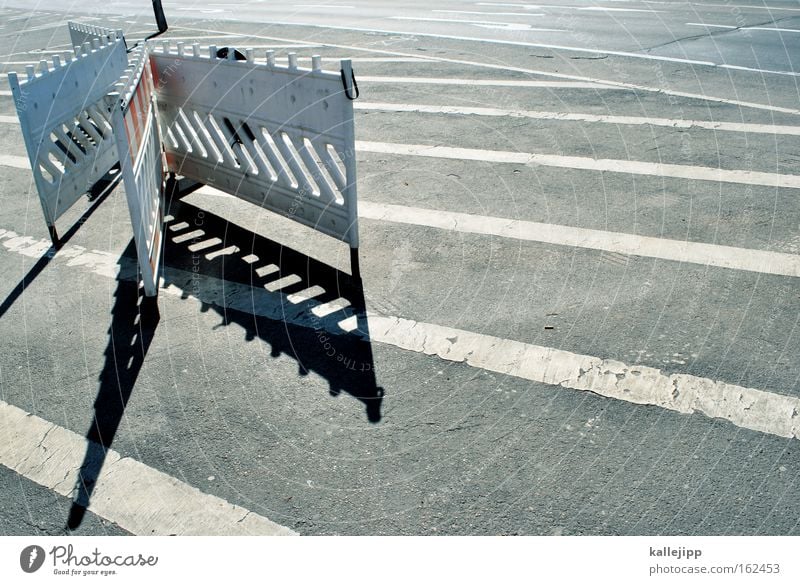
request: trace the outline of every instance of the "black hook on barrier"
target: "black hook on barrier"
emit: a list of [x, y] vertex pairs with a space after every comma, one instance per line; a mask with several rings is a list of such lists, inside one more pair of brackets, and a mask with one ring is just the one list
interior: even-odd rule
[[355, 77], [354, 72], [351, 70], [352, 87], [356, 95], [352, 95], [349, 91], [344, 69], [340, 70], [345, 95], [349, 100], [353, 101], [357, 99], [360, 94], [357, 83]]
[[218, 49], [216, 53], [217, 58], [222, 59], [230, 59], [230, 52], [233, 51], [233, 60], [240, 61], [246, 61], [246, 55], [237, 49], [228, 47], [223, 47]]

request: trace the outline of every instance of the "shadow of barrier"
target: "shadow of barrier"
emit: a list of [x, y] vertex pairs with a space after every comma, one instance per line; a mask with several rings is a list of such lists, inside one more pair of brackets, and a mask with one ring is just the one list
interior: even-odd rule
[[79, 526], [84, 516], [107, 455], [123, 417], [160, 319], [155, 299], [145, 297], [138, 280], [135, 265], [127, 261], [128, 256], [135, 256], [134, 245], [132, 241], [120, 259], [120, 270], [117, 277], [107, 343], [104, 354], [105, 362], [98, 378], [98, 393], [94, 403], [94, 417], [86, 436], [88, 443], [73, 494], [73, 501], [66, 526], [72, 531]]
[[90, 203], [77, 220], [45, 253], [28, 271], [7, 296], [0, 305], [0, 318], [4, 315], [19, 298], [28, 286], [40, 275], [53, 259], [59, 247], [67, 243], [84, 223], [88, 220], [119, 183], [121, 177], [118, 164], [116, 165], [88, 191], [87, 195]]
[[[383, 390], [377, 386], [363, 284], [361, 279], [251, 232], [184, 201], [172, 201], [165, 237], [163, 287], [176, 287], [185, 296], [192, 296], [203, 302], [203, 310], [213, 310], [219, 314], [223, 325], [237, 324], [245, 331], [246, 341], [258, 339], [270, 345], [272, 357], [286, 355], [297, 361], [299, 374], [303, 376], [313, 372], [328, 381], [330, 395], [348, 394], [364, 403], [367, 418], [372, 424], [380, 421]], [[222, 291], [223, 283], [230, 289], [232, 283], [239, 284], [238, 291]]]
[[[224, 325], [238, 324], [249, 342], [258, 339], [270, 345], [272, 356], [286, 355], [296, 360], [300, 376], [313, 372], [327, 381], [331, 395], [348, 394], [363, 403], [369, 423], [380, 422], [383, 390], [377, 386], [363, 287], [358, 266], [358, 226], [353, 101], [359, 95], [350, 60], [341, 60], [339, 71], [323, 71], [321, 56], [312, 56], [310, 69], [299, 67], [296, 54], [290, 52], [285, 65], [276, 62], [274, 51], [266, 51], [266, 62], [256, 62], [253, 50], [209, 47], [205, 57], [196, 42], [189, 53], [182, 43], [152, 51], [146, 44], [128, 49], [119, 31], [70, 22], [75, 53], [27, 68], [27, 79], [10, 72], [9, 81], [44, 215], [53, 244], [0, 306], [2, 316], [93, 209], [59, 239], [55, 222], [112, 168], [122, 176], [134, 238], [120, 262], [108, 342], [85, 455], [77, 480], [67, 528], [79, 527], [106, 457], [115, 437], [159, 323], [156, 297], [161, 273], [164, 286], [200, 300], [203, 310], [217, 310]], [[214, 187], [349, 244], [352, 276], [173, 198], [171, 216], [165, 217], [165, 186], [175, 184], [177, 176]], [[203, 215], [202, 229], [187, 220]], [[232, 282], [239, 286], [233, 298], [227, 292]], [[158, 31], [167, 29], [162, 13]], [[138, 270], [129, 258], [136, 253]]]
[[[334, 397], [344, 393], [361, 402], [368, 422], [379, 423], [384, 392], [377, 382], [362, 280], [250, 231], [184, 201], [171, 201], [163, 250], [163, 287], [185, 298], [196, 298], [201, 304], [201, 310], [218, 312], [223, 326], [238, 325], [245, 333], [246, 342], [259, 340], [269, 345], [272, 357], [288, 356], [297, 362], [299, 376], [315, 373], [328, 383], [329, 393]], [[74, 492], [67, 528], [75, 530], [83, 519], [107, 454], [115, 437], [161, 318], [154, 298], [145, 296], [137, 277], [134, 245], [132, 241], [121, 258], [104, 366], [100, 374], [93, 421], [86, 436], [89, 441]]]

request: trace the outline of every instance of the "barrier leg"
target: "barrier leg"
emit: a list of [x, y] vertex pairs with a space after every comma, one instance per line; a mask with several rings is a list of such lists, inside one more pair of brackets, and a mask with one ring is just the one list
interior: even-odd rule
[[48, 226], [48, 230], [53, 247], [56, 250], [60, 249], [60, 243], [59, 239], [58, 234], [54, 225]]
[[361, 280], [359, 260], [358, 248], [350, 248], [351, 273], [354, 279]]
[[179, 179], [173, 174], [169, 174], [166, 185], [166, 190], [167, 198], [170, 199], [176, 197], [180, 198], [193, 192], [202, 187], [204, 184], [184, 177]]

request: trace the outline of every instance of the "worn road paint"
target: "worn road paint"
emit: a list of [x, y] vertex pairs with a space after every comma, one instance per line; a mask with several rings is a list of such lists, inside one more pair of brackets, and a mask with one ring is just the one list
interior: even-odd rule
[[[800, 109], [758, 103], [694, 93], [619, 81], [567, 74], [551, 71], [536, 70], [500, 64], [440, 57], [425, 57], [404, 52], [330, 43], [326, 43], [322, 46], [328, 47], [396, 56], [425, 58], [431, 61], [451, 64], [455, 64], [502, 71], [508, 71], [532, 75], [568, 80], [597, 83], [632, 90], [718, 103], [722, 103], [735, 106], [790, 114], [795, 115], [800, 115]], [[260, 35], [249, 35], [249, 38], [299, 43], [304, 41], [293, 39]], [[188, 27], [174, 26], [173, 28], [191, 31], [206, 32], [212, 33], [221, 31]]]
[[492, 79], [470, 79], [448, 78], [379, 76], [359, 76], [357, 81], [364, 83], [420, 84], [435, 85], [482, 86], [513, 87], [546, 88], [593, 89], [618, 89], [612, 86], [589, 82], [552, 81], [542, 80], [514, 80]]
[[[800, 399], [793, 397], [686, 374], [665, 374], [656, 368], [626, 364], [615, 360], [605, 359], [444, 326], [377, 314], [369, 312], [369, 340], [482, 369], [550, 385], [589, 392], [635, 404], [652, 405], [684, 414], [701, 413], [711, 418], [723, 419], [743, 428], [788, 438], [800, 438]], [[199, 302], [310, 328], [324, 327], [333, 334], [349, 334], [353, 313], [351, 308], [342, 308], [341, 318], [321, 323], [313, 312], [323, 306], [315, 299], [294, 304], [282, 293], [166, 267], [171, 282], [192, 282], [191, 291], [171, 285], [161, 290], [167, 295]], [[56, 253], [54, 261], [66, 261], [67, 265], [82, 266], [92, 273], [115, 279], [120, 269], [120, 259], [113, 254], [67, 245]], [[40, 257], [49, 248], [50, 242], [0, 230], [2, 247], [25, 256]], [[129, 259], [124, 271], [129, 278], [136, 274], [135, 260]], [[342, 298], [338, 306], [345, 306], [347, 301]], [[83, 261], [83, 255], [90, 255], [89, 261]], [[357, 328], [352, 334], [363, 335]]]
[[356, 149], [360, 151], [405, 156], [417, 156], [449, 159], [548, 166], [580, 170], [589, 170], [653, 176], [788, 188], [800, 188], [800, 175], [793, 175], [741, 170], [733, 170], [696, 166], [613, 159], [597, 159], [586, 157], [501, 151], [421, 145], [362, 141], [356, 141]]
[[511, 110], [492, 108], [385, 103], [379, 102], [358, 102], [353, 103], [356, 110], [372, 110], [394, 112], [403, 112], [485, 116], [490, 117], [510, 117], [562, 121], [571, 121], [625, 125], [648, 125], [687, 129], [696, 128], [718, 131], [722, 131], [800, 136], [800, 126], [707, 121], [626, 116], [603, 115], [522, 110]]
[[72, 497], [87, 449], [94, 448], [106, 455], [87, 509], [136, 535], [294, 535], [293, 531], [253, 512], [201, 491], [177, 479], [113, 450], [106, 449], [69, 430], [44, 420], [0, 400], [0, 463], [24, 477], [65, 497]]
[[551, 224], [475, 215], [445, 211], [359, 201], [359, 217], [369, 219], [430, 227], [458, 232], [487, 235], [604, 251], [629, 255], [646, 257], [767, 274], [795, 277], [800, 277], [800, 255], [669, 239]]

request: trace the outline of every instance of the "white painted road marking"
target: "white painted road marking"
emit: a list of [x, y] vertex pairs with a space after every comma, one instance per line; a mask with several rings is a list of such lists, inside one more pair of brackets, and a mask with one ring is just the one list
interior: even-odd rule
[[[497, 217], [380, 203], [360, 200], [358, 214], [360, 218], [428, 227], [463, 233], [469, 233], [581, 248], [644, 257], [781, 276], [800, 277], [800, 255], [762, 250], [656, 237]], [[227, 198], [232, 196], [211, 187], [205, 186], [197, 190], [196, 194]], [[278, 271], [277, 267], [273, 265], [273, 271]]]
[[[573, 75], [550, 71], [545, 71], [484, 62], [444, 58], [432, 57], [421, 57], [435, 62], [464, 65], [495, 70], [507, 71], [574, 81], [589, 82], [637, 91], [643, 91], [670, 96], [727, 104], [736, 106], [796, 115], [800, 115], [800, 109], [758, 103], [674, 90], [631, 83]], [[403, 52], [329, 43], [324, 44], [328, 47], [406, 57], [419, 57], [421, 56]], [[257, 35], [250, 35], [250, 38], [256, 38], [281, 42], [302, 42], [295, 39]], [[214, 33], [219, 31], [196, 28], [176, 26], [172, 28], [194, 31]]]
[[643, 0], [644, 3], [653, 3], [658, 4], [665, 3], [686, 5], [687, 4], [703, 8], [704, 7], [718, 7], [730, 9], [735, 8], [758, 9], [770, 11], [800, 11], [800, 8], [794, 8], [770, 6], [762, 4], [758, 5], [750, 4], [746, 5], [734, 4], [708, 4], [696, 2], [662, 2], [651, 0]]
[[768, 70], [736, 65], [726, 64], [720, 64], [719, 67], [722, 68], [735, 70], [742, 71], [762, 73], [768, 73], [782, 75], [800, 75], [796, 73], [792, 72], [776, 70]]
[[486, 235], [596, 250], [739, 270], [793, 277], [800, 277], [800, 255], [790, 254], [696, 242], [644, 236], [624, 233], [461, 213], [447, 211], [359, 201], [359, 217], [373, 220], [423, 226], [459, 232]]
[[366, 102], [356, 101], [353, 107], [358, 110], [372, 110], [398, 112], [431, 113], [461, 115], [472, 115], [494, 117], [517, 117], [546, 120], [571, 121], [628, 125], [649, 125], [676, 128], [700, 128], [710, 130], [800, 136], [800, 126], [721, 122], [676, 119], [568, 113], [521, 110], [509, 110], [492, 108], [385, 103], [381, 102]]
[[733, 30], [734, 29], [741, 28], [736, 26], [730, 25], [722, 25], [703, 23], [693, 23], [684, 23], [688, 26], [697, 26], [707, 28], [720, 28]]
[[498, 44], [531, 48], [541, 48], [601, 55], [612, 55], [640, 59], [673, 62], [714, 67], [715, 63], [708, 61], [704, 61], [660, 56], [647, 53], [639, 53], [550, 44], [506, 40], [454, 35], [447, 35], [421, 32], [417, 31], [402, 31], [372, 28], [339, 26], [327, 24], [305, 23], [286, 21], [273, 21], [272, 25], [318, 28], [395, 35], [405, 35], [415, 37], [426, 37], [492, 44]]
[[479, 26], [490, 26], [507, 27], [515, 30], [537, 32], [567, 32], [563, 29], [535, 28], [530, 25], [521, 23], [513, 23], [493, 21], [481, 21], [457, 19], [435, 18], [414, 17], [402, 16], [394, 16], [390, 19], [414, 21], [452, 23], [455, 24], [469, 24]]
[[[137, 535], [294, 535], [293, 531], [253, 512], [203, 492], [162, 472], [112, 450], [107, 450], [88, 508], [93, 513], [118, 525], [125, 530]], [[70, 499], [79, 479], [79, 472], [90, 443], [85, 437], [42, 419], [0, 400], [0, 463], [24, 477]], [[104, 449], [95, 443], [97, 450]]]
[[800, 438], [800, 399], [686, 374], [667, 375], [655, 368], [643, 366], [630, 366], [621, 362], [525, 343], [428, 323], [422, 323], [394, 317], [373, 316], [368, 320], [372, 340], [451, 361], [462, 362], [474, 367], [550, 385], [585, 391], [635, 404], [652, 405], [684, 414], [701, 413], [711, 418], [724, 419], [740, 427], [788, 438]]
[[613, 159], [596, 159], [585, 157], [501, 151], [421, 145], [361, 141], [356, 141], [356, 149], [365, 152], [462, 160], [547, 166], [580, 170], [588, 170], [665, 177], [787, 188], [800, 188], [800, 175], [790, 175], [753, 171], [720, 169], [707, 167]]
[[[459, 231], [598, 250], [768, 274], [796, 277], [800, 276], [800, 256], [788, 254], [698, 242], [692, 242], [551, 224], [484, 216], [478, 216], [453, 212], [375, 203], [361, 200], [359, 204], [359, 217], [376, 220], [411, 224]], [[0, 155], [0, 165], [28, 169], [29, 165], [27, 158], [18, 156]], [[202, 194], [229, 197], [225, 193], [209, 187], [203, 187], [197, 192]], [[499, 153], [518, 157], [514, 162], [525, 165], [529, 155], [518, 153]], [[177, 243], [195, 236], [191, 233], [189, 238], [182, 236], [173, 238]], [[505, 157], [496, 162], [510, 162]]]
[[[438, 34], [415, 31], [403, 31], [358, 27], [349, 27], [285, 21], [277, 21], [272, 24], [284, 26], [297, 26], [372, 33], [426, 37], [473, 42], [548, 49], [600, 55], [610, 55], [638, 59], [680, 63], [699, 66], [718, 67], [724, 65], [715, 62], [682, 58], [662, 56], [650, 53], [642, 53], [552, 44], [527, 42], [453, 35]], [[776, 74], [790, 76], [800, 76], [800, 73], [789, 71], [776, 71], [753, 68], [739, 68], [754, 72]]]
[[[186, 41], [193, 41], [197, 42], [204, 41], [222, 39], [222, 40], [247, 38], [248, 35], [236, 33], [222, 33], [224, 34], [198, 37], [199, 36], [166, 36], [159, 39], [160, 40], [179, 41], [177, 40]], [[299, 43], [302, 46], [313, 47], [317, 45], [306, 45]]]
[[30, 169], [30, 163], [27, 157], [12, 155], [8, 155], [0, 154], [0, 166], [4, 166], [21, 169]]
[[455, 10], [432, 10], [433, 13], [465, 14], [470, 15], [497, 16], [514, 16], [537, 17], [543, 17], [546, 15], [542, 13], [503, 12], [472, 11]]
[[479, 2], [475, 5], [482, 6], [517, 7], [534, 10], [541, 9], [571, 10], [588, 11], [604, 11], [627, 12], [637, 12], [654, 13], [663, 11], [651, 9], [646, 9], [624, 8], [591, 6], [587, 7], [566, 5], [527, 4], [517, 3], [503, 3]]
[[447, 85], [472, 86], [522, 87], [537, 88], [559, 88], [582, 89], [618, 89], [615, 87], [594, 82], [523, 80], [481, 79], [438, 78], [430, 77], [403, 77], [381, 76], [359, 76], [357, 81], [376, 83], [412, 84]]
[[[442, 359], [545, 384], [589, 392], [635, 404], [652, 405], [684, 414], [701, 413], [711, 418], [721, 418], [743, 428], [788, 438], [800, 438], [800, 399], [686, 374], [667, 375], [655, 368], [625, 364], [621, 362], [439, 325], [369, 313], [370, 340], [410, 351], [438, 356]], [[313, 328], [325, 327], [331, 333], [342, 334], [350, 327], [352, 312], [336, 324], [320, 322], [312, 311], [320, 305], [316, 300], [291, 305], [280, 292], [269, 292], [262, 287], [224, 281], [196, 273], [165, 267], [170, 282], [192, 282], [191, 291], [171, 285], [161, 290], [166, 294], [280, 321]], [[115, 278], [120, 268], [119, 259], [113, 254], [67, 245], [56, 253], [54, 261], [67, 260], [67, 265], [79, 266], [105, 277]], [[0, 230], [3, 247], [22, 255], [38, 258], [49, 248], [50, 242]], [[47, 431], [43, 429], [34, 436], [23, 441], [29, 450]], [[62, 475], [49, 481], [63, 486]], [[135, 274], [134, 260], [130, 258], [131, 274]], [[92, 256], [83, 262], [82, 255]]]
[[800, 29], [791, 29], [771, 27], [745, 27], [744, 31], [745, 30], [771, 31], [774, 32], [783, 32], [800, 33]]
[[[357, 57], [358, 63], [410, 63], [431, 62], [423, 58], [384, 57]], [[12, 61], [0, 62], [0, 66], [25, 66], [29, 65], [37, 67], [42, 59], [35, 61]], [[268, 48], [272, 49], [279, 48], [313, 48], [313, 46], [287, 46], [289, 45], [279, 46], [275, 45]], [[323, 59], [329, 63], [337, 63], [346, 57], [326, 57]], [[298, 61], [305, 62], [310, 62], [312, 57], [298, 57]], [[208, 47], [200, 47], [201, 52], [208, 51]], [[256, 58], [256, 62], [263, 62], [265, 59]], [[251, 45], [246, 48], [254, 48]]]
[[[762, 5], [717, 4], [682, 1], [683, 2], [654, 0], [641, 0], [641, 3], [647, 4], [670, 5], [676, 5], [681, 6], [681, 10], [691, 6], [700, 8], [713, 7], [720, 7], [730, 9], [736, 8], [759, 9], [771, 11], [775, 10], [792, 11], [800, 11], [800, 8], [794, 8], [778, 7]], [[483, 2], [479, 2], [475, 5], [484, 6], [508, 6], [523, 7], [531, 9], [537, 9], [543, 6], [538, 4], [505, 3]], [[586, 8], [574, 6], [558, 6], [554, 5], [550, 7], [569, 9], [572, 8], [581, 10]]]

